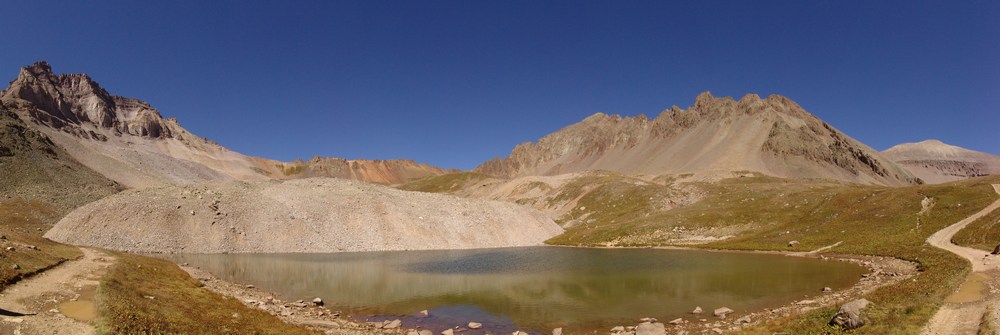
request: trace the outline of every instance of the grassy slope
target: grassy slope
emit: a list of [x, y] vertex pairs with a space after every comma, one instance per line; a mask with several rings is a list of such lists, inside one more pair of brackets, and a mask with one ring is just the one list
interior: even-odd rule
[[953, 237], [952, 242], [956, 244], [992, 252], [997, 245], [1000, 244], [1000, 210], [996, 210], [971, 223], [964, 229], [960, 231]]
[[[894, 188], [823, 183], [805, 183], [766, 177], [729, 179], [721, 183], [698, 185], [707, 192], [706, 198], [695, 204], [647, 216], [650, 192], [641, 188], [629, 191], [591, 192], [585, 206], [600, 213], [592, 223], [571, 228], [564, 234], [548, 241], [553, 244], [590, 245], [665, 245], [673, 227], [708, 230], [743, 225], [751, 226], [729, 240], [703, 245], [708, 248], [754, 250], [810, 250], [843, 241], [841, 245], [830, 251], [838, 253], [893, 256], [918, 262], [922, 271], [915, 280], [876, 291], [867, 297], [875, 303], [871, 313], [872, 322], [865, 328], [865, 333], [902, 334], [916, 333], [935, 311], [941, 300], [959, 285], [970, 267], [967, 262], [949, 253], [928, 246], [923, 242], [930, 234], [974, 213], [995, 199], [996, 195], [988, 184], [1000, 181], [998, 177], [976, 179], [949, 184]], [[822, 333], [834, 331], [825, 325], [834, 311], [828, 307], [801, 317], [778, 321], [753, 329], [750, 333], [770, 333], [775, 330], [796, 333]], [[918, 215], [924, 195], [938, 199], [935, 207], [926, 215]], [[789, 249], [787, 243], [793, 239], [802, 243]]]
[[485, 174], [474, 172], [460, 172], [423, 178], [398, 186], [398, 188], [403, 190], [433, 193], [453, 193], [462, 189], [462, 187], [470, 183], [482, 180], [493, 179], [495, 178]]
[[[54, 210], [47, 203], [39, 201], [17, 200], [5, 200], [0, 202], [0, 232], [6, 236], [6, 240], [0, 240], [0, 291], [8, 285], [25, 277], [56, 265], [64, 261], [82, 256], [81, 252], [75, 247], [53, 242], [41, 236], [49, 227], [47, 222], [53, 220]], [[6, 250], [7, 247], [14, 247], [13, 251]], [[38, 249], [34, 249], [27, 247], [31, 245]], [[16, 263], [19, 269], [13, 269]]]
[[200, 283], [172, 262], [158, 259], [127, 254], [117, 254], [118, 260], [101, 281], [98, 302], [102, 318], [98, 327], [99, 331], [106, 334], [318, 334], [301, 327], [290, 325], [263, 311], [247, 307], [235, 299], [225, 297], [200, 287]]

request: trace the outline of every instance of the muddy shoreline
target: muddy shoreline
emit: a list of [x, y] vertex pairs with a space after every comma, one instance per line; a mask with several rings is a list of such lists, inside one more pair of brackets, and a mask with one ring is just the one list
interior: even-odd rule
[[[672, 247], [655, 247], [661, 249], [764, 254], [773, 254], [820, 259], [826, 261], [843, 261], [860, 265], [868, 270], [857, 283], [846, 289], [833, 292], [821, 292], [822, 287], [817, 287], [818, 296], [808, 299], [792, 301], [778, 307], [755, 311], [737, 311], [725, 318], [718, 318], [712, 315], [712, 310], [721, 306], [701, 306], [705, 313], [688, 315], [678, 320], [659, 320], [654, 322], [664, 322], [668, 333], [712, 334], [742, 329], [766, 321], [808, 312], [820, 308], [842, 304], [861, 297], [881, 287], [895, 284], [912, 277], [917, 273], [916, 263], [890, 257], [828, 254], [804, 252], [730, 250]], [[368, 322], [342, 312], [335, 307], [314, 304], [310, 301], [285, 301], [273, 293], [262, 290], [250, 285], [225, 281], [204, 270], [181, 263], [182, 268], [203, 284], [205, 288], [229, 297], [235, 298], [249, 307], [263, 310], [289, 323], [301, 325], [330, 334], [415, 334], [421, 330], [420, 317], [407, 317], [407, 321], [396, 327], [384, 329], [381, 322]], [[623, 325], [626, 334], [643, 319], [657, 315], [635, 315], [636, 325]], [[466, 325], [451, 325], [456, 333], [470, 333]], [[586, 331], [595, 334], [606, 333], [611, 329]], [[374, 318], [380, 320], [392, 320], [392, 315]], [[480, 329], [474, 333], [490, 333], [490, 329]], [[623, 247], [611, 247], [619, 250]], [[544, 335], [550, 330], [543, 330]], [[562, 247], [583, 248], [575, 246]]]

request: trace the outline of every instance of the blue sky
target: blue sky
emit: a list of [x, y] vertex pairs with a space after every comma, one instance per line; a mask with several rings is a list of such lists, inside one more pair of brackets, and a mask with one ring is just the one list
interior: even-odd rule
[[286, 160], [315, 155], [375, 159], [407, 158], [444, 167], [469, 168], [495, 156], [505, 156], [518, 143], [534, 140], [596, 112], [627, 115], [655, 115], [672, 105], [688, 107], [701, 90], [722, 96], [783, 94], [849, 135], [881, 151], [897, 143], [932, 139], [1000, 155], [1000, 1], [492, 1], [132, 1], [22, 1], [4, 3], [0, 23], [4, 48], [0, 53], [0, 78], [14, 79], [20, 66], [47, 59], [57, 73], [88, 73], [111, 93], [148, 100], [167, 117], [177, 117], [188, 130], [246, 154]]

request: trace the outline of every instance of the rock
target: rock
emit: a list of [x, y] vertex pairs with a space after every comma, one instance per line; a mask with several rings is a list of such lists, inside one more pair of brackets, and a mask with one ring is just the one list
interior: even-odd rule
[[406, 335], [420, 335], [420, 333], [414, 330], [411, 330], [407, 332]]
[[556, 328], [552, 330], [552, 335], [561, 335], [563, 334], [562, 329], [563, 328]]
[[733, 322], [738, 325], [744, 324], [747, 324], [751, 323], [751, 319], [749, 315], [738, 318]]
[[418, 314], [425, 317], [429, 316], [429, 311], [427, 310], [421, 310]]
[[683, 319], [679, 318], [669, 321], [669, 324], [674, 325], [679, 325], [683, 323]]
[[832, 288], [828, 287], [824, 287], [822, 290], [822, 292], [832, 292]]
[[401, 325], [401, 320], [397, 319], [395, 320], [389, 321], [388, 323], [384, 324], [382, 328], [385, 329], [395, 329], [400, 327]]
[[788, 247], [794, 247], [799, 245], [800, 243], [799, 241], [795, 240], [788, 242]]
[[994, 255], [1000, 255], [1000, 244], [998, 244], [994, 249], [992, 253]]
[[717, 317], [724, 318], [729, 314], [735, 312], [731, 309], [727, 307], [722, 307], [714, 310], [713, 315]]
[[196, 214], [195, 211], [191, 210], [190, 212], [190, 216], [191, 214], [192, 216]]
[[255, 286], [250, 284], [249, 284], [244, 286], [246, 287], [244, 288], [251, 289], [255, 288]]
[[711, 331], [717, 334], [723, 334], [723, 330], [719, 328], [712, 328]]
[[469, 329], [479, 329], [483, 326], [482, 325], [481, 323], [473, 322], [469, 322], [468, 325], [467, 325]]
[[511, 334], [513, 335], [528, 335], [527, 333], [520, 331], [516, 331]]
[[433, 335], [433, 332], [432, 332], [428, 330], [421, 330], [417, 333], [419, 333], [419, 335]]
[[317, 297], [312, 300], [312, 303], [317, 306], [323, 306], [324, 304], [323, 300], [321, 298]]
[[455, 332], [451, 329], [447, 329], [443, 331], [440, 333], [443, 335], [453, 335], [454, 333]]
[[643, 323], [636, 327], [635, 335], [665, 335], [666, 333], [665, 327], [663, 323]]
[[620, 333], [625, 331], [625, 328], [622, 326], [615, 326], [617, 327], [613, 327], [611, 330], [612, 333]]
[[626, 332], [630, 333], [634, 333], [634, 332], [636, 329], [636, 327], [634, 326], [627, 326], [626, 328]]
[[16, 263], [12, 265], [12, 269], [17, 270], [21, 269], [21, 267], [17, 264]]
[[0, 234], [0, 240], [7, 240], [7, 236], [4, 234]]
[[847, 303], [840, 307], [839, 311], [835, 314], [829, 323], [832, 326], [838, 326], [849, 330], [858, 328], [864, 325], [865, 322], [861, 314], [863, 309], [867, 307], [870, 303], [870, 301], [863, 299], [859, 299]]
[[698, 306], [690, 313], [695, 314], [699, 314], [703, 313], [702, 307]]
[[13, 247], [8, 247], [7, 246], [6, 251], [15, 251], [15, 248]]
[[639, 319], [641, 323], [649, 323], [657, 321], [657, 319], [653, 318], [646, 317], [646, 318]]

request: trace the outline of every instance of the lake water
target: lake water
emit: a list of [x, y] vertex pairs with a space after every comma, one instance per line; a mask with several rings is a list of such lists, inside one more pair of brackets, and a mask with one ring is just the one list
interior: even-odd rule
[[[275, 293], [286, 300], [323, 298], [331, 309], [355, 315], [360, 321], [402, 318], [404, 327], [420, 326], [438, 332], [450, 326], [464, 325], [470, 321], [484, 323], [484, 331], [508, 333], [516, 329], [544, 332], [560, 326], [568, 330], [607, 329], [615, 325], [634, 325], [641, 317], [654, 317], [664, 321], [680, 317], [694, 319], [688, 312], [700, 305], [707, 312], [699, 318], [711, 318], [711, 310], [723, 306], [734, 309], [736, 316], [821, 294], [823, 286], [839, 290], [855, 284], [866, 269], [849, 263], [777, 255], [658, 249], [594, 249], [551, 247], [527, 247], [498, 249], [310, 254], [217, 254], [173, 255], [174, 260], [202, 268], [226, 280], [250, 284]], [[419, 310], [429, 310], [430, 318], [417, 317]]]

